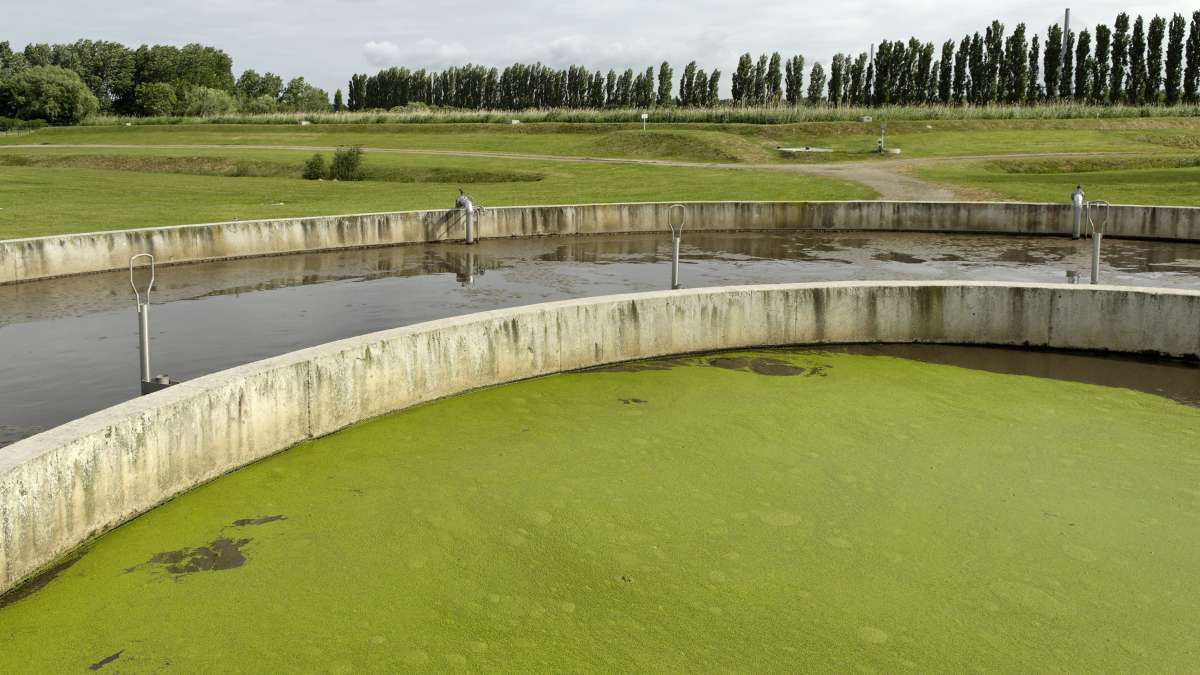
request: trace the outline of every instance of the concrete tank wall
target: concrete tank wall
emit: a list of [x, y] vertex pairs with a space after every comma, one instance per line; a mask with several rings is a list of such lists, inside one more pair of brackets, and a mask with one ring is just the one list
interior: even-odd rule
[[[152, 252], [161, 264], [312, 251], [463, 239], [465, 232], [463, 211], [433, 210], [235, 222], [67, 235], [0, 241], [0, 284], [125, 268], [132, 254]], [[859, 201], [855, 202], [687, 202], [687, 230], [749, 230], [818, 229], [1067, 235], [1071, 232], [1072, 208], [1066, 204]], [[477, 219], [479, 237], [666, 232], [669, 203], [639, 203], [487, 208]], [[1109, 217], [1107, 234], [1116, 237], [1200, 241], [1200, 208], [1136, 206], [1114, 206]]]
[[1200, 357], [1200, 292], [1097, 286], [1088, 287], [976, 282], [845, 282], [664, 291], [565, 301], [466, 315], [342, 340], [216, 373], [116, 406], [18, 442], [0, 451], [0, 594], [84, 542], [197, 485], [310, 438], [325, 435], [362, 420], [468, 390], [568, 370], [654, 356], [756, 346], [864, 342], [920, 342], [1042, 346]]

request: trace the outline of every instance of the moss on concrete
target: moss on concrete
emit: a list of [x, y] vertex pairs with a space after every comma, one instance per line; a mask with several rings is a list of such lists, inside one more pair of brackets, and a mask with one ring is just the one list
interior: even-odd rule
[[557, 376], [467, 394], [376, 420], [286, 452], [204, 486], [105, 536], [43, 587], [0, 609], [0, 670], [145, 672], [425, 670], [770, 671], [1191, 671], [1200, 652], [1200, 411], [1141, 393], [877, 357], [805, 352], [725, 354]]

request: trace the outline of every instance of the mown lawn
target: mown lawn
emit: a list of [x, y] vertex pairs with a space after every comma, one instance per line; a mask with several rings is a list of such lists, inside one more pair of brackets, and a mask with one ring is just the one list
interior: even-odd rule
[[[1200, 206], [1200, 166], [1186, 166], [1175, 168], [1154, 167], [1142, 168], [1119, 168], [1084, 170], [1063, 165], [1059, 170], [1017, 173], [1003, 170], [994, 163], [948, 163], [919, 168], [915, 173], [920, 177], [941, 183], [968, 187], [983, 191], [999, 199], [1036, 202], [1066, 202], [1076, 184], [1083, 186], [1088, 199], [1103, 199], [1111, 203], [1189, 206]], [[1125, 164], [1136, 166], [1136, 161]]]
[[[813, 200], [872, 199], [877, 195], [869, 188], [843, 181], [781, 172], [548, 162], [367, 153], [366, 166], [399, 179], [356, 182], [308, 181], [290, 177], [242, 177], [137, 171], [124, 169], [0, 166], [0, 239], [116, 229], [260, 218], [451, 207], [461, 185], [484, 206], [666, 200]], [[164, 157], [229, 158], [230, 152], [197, 149], [189, 151], [140, 150], [102, 151], [117, 157], [144, 154], [146, 161], [160, 167]], [[310, 151], [249, 151], [232, 153], [232, 157], [248, 161], [293, 164], [298, 169]], [[48, 150], [56, 155], [85, 153], [94, 157], [96, 150]], [[39, 151], [12, 149], [0, 155], [35, 156]]]

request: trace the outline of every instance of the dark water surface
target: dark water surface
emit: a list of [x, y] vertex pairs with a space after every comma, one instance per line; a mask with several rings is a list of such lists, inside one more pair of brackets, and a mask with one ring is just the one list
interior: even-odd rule
[[[435, 244], [261, 258], [159, 268], [151, 315], [154, 371], [185, 379], [340, 338], [453, 315], [560, 299], [667, 288], [669, 280], [670, 239], [659, 234], [485, 241], [477, 245]], [[0, 446], [127, 399], [138, 394], [136, 316], [127, 273], [110, 273], [0, 287]], [[684, 234], [682, 280], [684, 286], [889, 279], [930, 280], [960, 279], [1063, 283], [1088, 274], [1091, 242], [1057, 238], [932, 234], [801, 232]], [[964, 348], [869, 347], [879, 352], [965, 365], [1143, 389], [1195, 404], [1200, 398], [1200, 371], [1183, 363], [1103, 358], [1093, 355]], [[1200, 244], [1106, 241], [1101, 275], [1104, 283], [1200, 289]]]

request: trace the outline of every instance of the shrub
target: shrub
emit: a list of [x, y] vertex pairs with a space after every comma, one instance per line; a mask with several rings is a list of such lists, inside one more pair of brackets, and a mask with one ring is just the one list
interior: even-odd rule
[[142, 115], [151, 116], [165, 116], [173, 113], [177, 105], [177, 99], [175, 89], [172, 85], [164, 82], [145, 82], [137, 86], [135, 93], [135, 105]]
[[46, 127], [47, 123], [43, 119], [25, 120], [4, 117], [0, 117], [0, 132], [19, 131], [30, 131]]
[[329, 170], [329, 177], [334, 180], [345, 181], [356, 181], [363, 180], [362, 158], [363, 154], [361, 147], [356, 146], [352, 147], [339, 147], [335, 152]]
[[303, 172], [303, 178], [309, 180], [318, 180], [325, 176], [326, 170], [324, 157], [319, 153], [317, 153], [305, 162]]
[[75, 124], [96, 113], [100, 107], [98, 101], [76, 73], [57, 66], [35, 66], [22, 71], [0, 85], [0, 111], [24, 120], [42, 119], [51, 124]]
[[250, 114], [266, 114], [275, 113], [278, 108], [276, 100], [268, 94], [265, 94], [242, 102], [240, 108], [240, 112]]
[[230, 113], [234, 111], [235, 104], [231, 95], [223, 91], [206, 87], [192, 86], [185, 89], [178, 106], [179, 114], [187, 116], [196, 116], [205, 117]]

